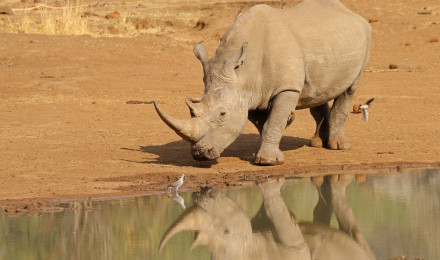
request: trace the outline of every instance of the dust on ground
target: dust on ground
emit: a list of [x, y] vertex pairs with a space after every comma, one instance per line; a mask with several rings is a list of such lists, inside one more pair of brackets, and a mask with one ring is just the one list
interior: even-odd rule
[[[307, 110], [298, 111], [294, 122], [285, 132], [280, 146], [285, 154], [285, 165], [271, 167], [253, 166], [254, 153], [259, 149], [259, 135], [254, 126], [248, 122], [242, 134], [222, 155], [216, 162], [200, 162], [192, 160], [189, 144], [181, 139], [159, 119], [150, 100], [158, 100], [165, 111], [178, 118], [189, 118], [184, 99], [203, 96], [202, 67], [191, 51], [197, 42], [204, 40], [212, 56], [222, 34], [232, 22], [238, 10], [245, 10], [258, 3], [265, 3], [278, 8], [292, 6], [300, 1], [243, 1], [239, 2], [223, 1], [122, 1], [81, 2], [80, 17], [87, 20], [87, 36], [46, 35], [39, 19], [53, 10], [42, 6], [25, 12], [18, 9], [31, 8], [40, 3], [22, 3], [6, 0], [0, 3], [0, 61], [0, 199], [4, 204], [14, 201], [88, 197], [115, 194], [164, 192], [166, 185], [176, 180], [181, 173], [186, 173], [186, 181], [180, 190], [196, 190], [206, 186], [232, 187], [272, 175], [301, 176], [339, 172], [374, 171], [379, 169], [396, 170], [411, 166], [438, 167], [440, 160], [440, 111], [437, 107], [440, 95], [440, 3], [435, 0], [395, 0], [389, 1], [361, 0], [342, 0], [346, 6], [369, 20], [373, 30], [373, 42], [370, 61], [352, 105], [374, 98], [370, 111], [370, 121], [365, 123], [360, 114], [350, 114], [345, 125], [345, 133], [352, 140], [353, 150], [337, 151], [308, 147], [309, 139], [314, 133], [315, 123]], [[65, 2], [48, 2], [44, 5], [56, 7], [65, 6]], [[32, 21], [28, 26], [18, 27], [25, 19]], [[26, 29], [38, 34], [23, 33]]]

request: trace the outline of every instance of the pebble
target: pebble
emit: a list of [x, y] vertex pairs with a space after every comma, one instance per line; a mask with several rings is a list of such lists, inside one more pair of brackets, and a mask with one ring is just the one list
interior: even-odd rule
[[423, 11], [418, 12], [419, 15], [430, 15], [432, 13], [432, 9], [429, 7], [424, 7]]
[[147, 20], [144, 20], [140, 21], [140, 22], [136, 24], [136, 28], [137, 30], [141, 30], [144, 29], [149, 28], [149, 22]]
[[14, 13], [13, 10], [9, 7], [5, 6], [1, 7], [0, 8], [0, 14], [11, 15], [15, 14]]
[[109, 26], [108, 25], [107, 30], [110, 34], [115, 34], [113, 35], [120, 34], [120, 30], [114, 26]]
[[120, 13], [116, 11], [115, 11], [111, 13], [107, 13], [109, 14], [105, 15], [105, 18], [110, 19], [119, 19], [120, 17]]

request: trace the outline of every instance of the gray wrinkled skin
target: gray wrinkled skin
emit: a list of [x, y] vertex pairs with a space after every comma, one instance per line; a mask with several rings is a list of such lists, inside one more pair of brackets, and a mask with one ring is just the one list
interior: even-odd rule
[[[297, 109], [309, 108], [317, 124], [316, 131], [311, 140], [311, 146], [327, 146], [331, 149], [351, 149], [351, 144], [345, 136], [343, 127], [355, 92], [368, 60], [371, 38], [371, 29], [367, 21], [347, 9], [338, 0], [306, 0], [290, 9], [275, 9], [265, 5], [257, 5], [238, 17], [225, 33], [214, 56], [210, 60], [203, 42], [195, 46], [194, 53], [203, 65], [205, 89], [204, 95], [200, 101], [187, 101], [192, 118], [185, 120], [177, 120], [167, 115], [155, 104], [160, 117], [178, 134], [191, 143], [193, 157], [198, 160], [212, 160], [218, 158], [223, 150], [236, 139], [244, 127], [247, 119], [253, 122], [262, 136], [262, 142], [254, 163], [265, 165], [283, 164], [284, 158], [279, 146], [283, 131], [292, 120], [292, 113]], [[332, 109], [327, 103], [334, 99]]]
[[[163, 236], [159, 249], [161, 251], [169, 240], [176, 234], [185, 230], [193, 230], [197, 232], [192, 248], [200, 245], [207, 246], [211, 254], [211, 259], [272, 259], [279, 260], [290, 259], [305, 260], [326, 259], [349, 260], [373, 260], [375, 257], [357, 225], [353, 213], [346, 196], [346, 187], [353, 180], [353, 176], [348, 175], [319, 177], [313, 180], [320, 194], [320, 198], [314, 210], [313, 222], [297, 222], [296, 217], [288, 209], [280, 193], [284, 180], [272, 181], [259, 185], [263, 195], [263, 204], [258, 212], [251, 222], [243, 211], [236, 203], [221, 192], [209, 191], [203, 194], [195, 201], [195, 205], [185, 211]], [[331, 218], [334, 213], [339, 224], [339, 229], [330, 227]]]

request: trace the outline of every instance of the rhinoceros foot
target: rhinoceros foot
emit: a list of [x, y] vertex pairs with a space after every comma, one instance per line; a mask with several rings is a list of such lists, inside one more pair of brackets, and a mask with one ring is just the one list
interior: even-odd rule
[[334, 175], [330, 176], [330, 181], [332, 189], [339, 190], [345, 193], [346, 187], [353, 181], [354, 177], [353, 175], [348, 174], [345, 174], [341, 175]]
[[310, 146], [313, 147], [325, 147], [327, 145], [328, 141], [329, 140], [323, 140], [318, 136], [313, 136], [310, 140]]
[[333, 150], [348, 150], [352, 148], [351, 144], [348, 138], [343, 135], [340, 135], [336, 136], [330, 136], [328, 143], [328, 147]]
[[284, 156], [281, 150], [277, 147], [271, 147], [265, 146], [263, 145], [260, 149], [256, 156], [255, 160], [255, 164], [262, 165], [280, 165], [284, 163]]
[[261, 158], [256, 158], [255, 163], [255, 164], [262, 165], [281, 165], [285, 162], [283, 161], [278, 161], [278, 159], [276, 160], [263, 158], [259, 157]]

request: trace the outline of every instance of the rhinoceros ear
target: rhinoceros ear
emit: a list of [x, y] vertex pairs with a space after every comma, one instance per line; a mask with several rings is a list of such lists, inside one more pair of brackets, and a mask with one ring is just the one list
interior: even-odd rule
[[228, 63], [229, 64], [235, 69], [238, 69], [244, 62], [246, 58], [247, 48], [248, 44], [246, 41], [242, 46], [234, 55]]
[[195, 46], [194, 51], [195, 56], [200, 60], [203, 66], [207, 60], [208, 56], [208, 54], [203, 41], [202, 41]]

